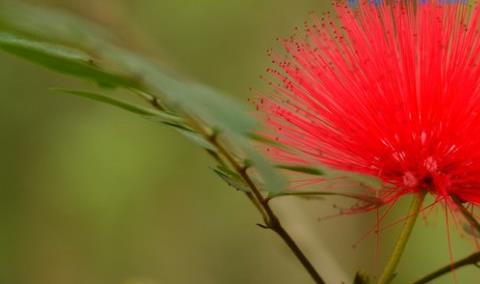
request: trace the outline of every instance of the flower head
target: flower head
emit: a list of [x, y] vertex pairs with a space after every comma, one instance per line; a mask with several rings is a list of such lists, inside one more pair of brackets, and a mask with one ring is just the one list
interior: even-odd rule
[[[336, 16], [326, 13], [305, 23], [304, 32], [296, 31], [295, 36], [280, 40], [285, 50], [285, 55], [271, 51], [274, 68], [268, 68], [272, 93], [259, 95], [258, 109], [266, 115], [266, 123], [279, 141], [304, 154], [309, 161], [337, 169], [379, 177], [388, 189], [380, 194], [385, 203], [394, 201], [403, 195], [427, 190], [440, 199], [448, 199], [453, 195], [466, 202], [480, 205], [480, 5], [470, 7], [461, 1], [430, 0], [418, 1], [375, 1], [376, 6], [366, 0], [353, 7], [334, 1]], [[274, 149], [274, 158], [297, 162], [306, 161], [279, 149]]]

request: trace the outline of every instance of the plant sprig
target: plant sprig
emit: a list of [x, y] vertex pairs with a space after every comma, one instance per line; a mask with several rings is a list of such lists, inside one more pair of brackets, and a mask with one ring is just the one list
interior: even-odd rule
[[[7, 0], [1, 0], [0, 6], [0, 35], [0, 49], [61, 73], [92, 81], [104, 89], [123, 88], [140, 97], [147, 103], [148, 107], [138, 106], [98, 92], [61, 89], [63, 93], [86, 98], [114, 106], [151, 120], [158, 121], [175, 129], [203, 148], [224, 168], [221, 177], [230, 184], [231, 175], [225, 173], [235, 173], [235, 177], [242, 180], [245, 194], [262, 214], [264, 223], [262, 227], [272, 230], [281, 237], [306, 269], [316, 283], [325, 283], [311, 263], [282, 225], [268, 203], [263, 191], [280, 192], [285, 188], [284, 178], [251, 144], [249, 136], [256, 126], [257, 122], [240, 104], [209, 87], [189, 80], [182, 79], [144, 57], [110, 43], [102, 29], [73, 16], [22, 4]], [[262, 181], [262, 187], [257, 186], [249, 172], [254, 169]], [[35, 14], [34, 21], [18, 22], [18, 19], [26, 19]], [[46, 20], [38, 22], [38, 18]], [[65, 27], [72, 27], [74, 31]]]

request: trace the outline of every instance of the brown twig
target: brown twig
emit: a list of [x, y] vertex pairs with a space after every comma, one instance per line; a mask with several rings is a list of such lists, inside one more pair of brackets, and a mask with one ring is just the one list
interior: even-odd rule
[[[429, 274], [421, 279], [413, 283], [415, 284], [422, 284], [427, 283], [435, 279], [462, 267], [470, 265], [475, 265], [480, 268], [480, 252], [477, 252], [463, 259], [457, 261], [451, 264], [445, 266]], [[464, 205], [464, 203], [459, 197], [455, 195], [451, 195], [452, 200], [460, 211], [463, 216], [474, 229], [480, 234], [480, 223], [471, 213]]]
[[268, 199], [263, 196], [260, 191], [247, 172], [247, 168], [240, 165], [228, 151], [216, 138], [212, 139], [214, 137], [209, 137], [211, 142], [217, 149], [221, 155], [225, 157], [238, 174], [242, 177], [249, 187], [254, 198], [254, 203], [260, 205], [262, 215], [263, 215], [265, 224], [262, 228], [270, 229], [279, 235], [298, 259], [314, 281], [318, 284], [324, 284], [325, 282], [318, 273], [313, 265], [293, 239], [284, 228], [276, 215], [268, 203]]
[[474, 265], [480, 268], [480, 252], [477, 252], [463, 259], [457, 261], [451, 264], [446, 265], [443, 267], [427, 275], [419, 280], [416, 281], [412, 284], [423, 284], [428, 283], [440, 277], [453, 271], [454, 270], [470, 265]]

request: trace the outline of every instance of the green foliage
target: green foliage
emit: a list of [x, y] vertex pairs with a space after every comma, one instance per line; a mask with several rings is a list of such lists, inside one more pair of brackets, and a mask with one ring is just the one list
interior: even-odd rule
[[[113, 37], [95, 25], [68, 14], [26, 5], [14, 1], [0, 0], [0, 48], [10, 53], [59, 72], [96, 82], [103, 87], [119, 87], [148, 94], [160, 99], [177, 116], [188, 121], [196, 121], [210, 129], [217, 129], [246, 159], [250, 160], [260, 175], [267, 191], [278, 192], [284, 188], [286, 182], [275, 169], [252, 145], [248, 137], [255, 129], [257, 122], [244, 106], [231, 98], [212, 88], [196, 82], [182, 78], [156, 64], [151, 60], [111, 43]], [[165, 119], [166, 114], [147, 115], [156, 118], [179, 131], [184, 135], [203, 147], [213, 151], [215, 150], [203, 134], [196, 133], [194, 127]], [[70, 94], [84, 97], [110, 104], [138, 114], [145, 115], [145, 109], [92, 92], [69, 91]]]
[[321, 176], [325, 174], [321, 169], [310, 167], [305, 166], [289, 165], [276, 165], [277, 168], [295, 172], [297, 172], [305, 174]]
[[0, 48], [8, 52], [43, 66], [65, 74], [76, 76], [93, 80], [102, 86], [109, 86], [113, 87], [117, 86], [137, 88], [139, 85], [135, 79], [110, 72], [102, 69], [98, 61], [88, 54], [80, 50], [46, 42], [37, 41], [18, 36], [8, 33], [0, 32]]

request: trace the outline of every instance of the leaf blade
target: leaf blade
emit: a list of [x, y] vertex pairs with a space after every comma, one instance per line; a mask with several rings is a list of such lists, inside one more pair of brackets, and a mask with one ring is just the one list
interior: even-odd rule
[[132, 113], [145, 116], [156, 116], [160, 114], [159, 112], [146, 108], [134, 105], [122, 100], [118, 99], [112, 97], [89, 91], [74, 90], [64, 89], [52, 89], [55, 91], [65, 94], [72, 95], [89, 99], [110, 105], [114, 106]]
[[139, 83], [137, 79], [107, 71], [102, 69], [96, 59], [87, 53], [81, 50], [72, 48], [65, 46], [37, 40], [33, 40], [10, 33], [0, 32], [0, 49], [1, 49], [11, 54], [25, 59], [29, 61], [47, 68], [66, 74], [88, 79], [94, 81], [103, 86], [114, 87], [119, 86], [126, 87], [139, 88]]
[[234, 172], [231, 171], [226, 168], [221, 166], [217, 166], [217, 167], [213, 169], [214, 173], [216, 174], [230, 186], [237, 190], [238, 191], [244, 192], [248, 192], [250, 191], [247, 184], [243, 182], [240, 176]]
[[275, 165], [276, 168], [300, 173], [312, 175], [321, 176], [325, 175], [325, 172], [320, 169], [316, 168], [298, 165], [290, 165], [279, 164]]

